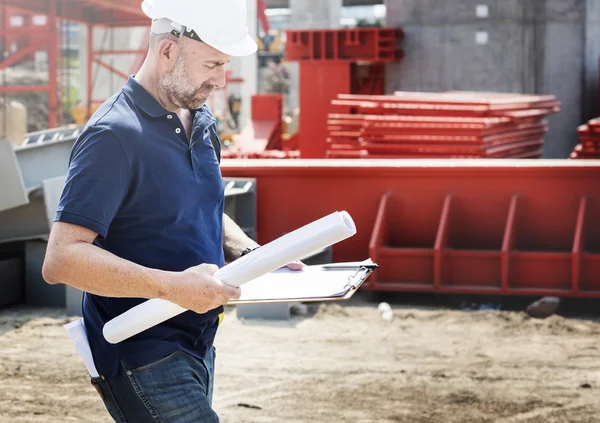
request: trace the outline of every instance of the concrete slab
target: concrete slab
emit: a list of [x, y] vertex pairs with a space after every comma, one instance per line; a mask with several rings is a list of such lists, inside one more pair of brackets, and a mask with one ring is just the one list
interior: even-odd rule
[[65, 181], [65, 177], [63, 176], [41, 181], [42, 187], [31, 192], [29, 198], [29, 204], [8, 210], [0, 211], [0, 243], [29, 240], [43, 238], [49, 235]]
[[0, 211], [9, 209], [25, 205], [29, 202], [22, 175], [18, 165], [17, 158], [14, 149], [14, 145], [9, 139], [0, 139]]
[[30, 145], [19, 148], [15, 150], [19, 167], [23, 176], [24, 184], [27, 189], [37, 188], [42, 186], [42, 181], [67, 174], [69, 160], [72, 147], [76, 138], [68, 138], [63, 140], [47, 143]]
[[51, 229], [66, 181], [66, 176], [60, 176], [55, 178], [45, 180], [42, 182], [43, 186], [44, 199], [48, 228]]
[[2, 211], [0, 213], [0, 243], [5, 243], [15, 241], [21, 241], [41, 238], [49, 234], [48, 220], [43, 195], [40, 190], [33, 193], [30, 197], [30, 201], [27, 205]]

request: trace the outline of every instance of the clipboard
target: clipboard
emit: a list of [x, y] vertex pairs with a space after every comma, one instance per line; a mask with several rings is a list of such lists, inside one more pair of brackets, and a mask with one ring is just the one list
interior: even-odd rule
[[308, 266], [302, 271], [293, 271], [281, 269], [250, 282], [242, 286], [242, 295], [240, 299], [230, 301], [227, 305], [256, 304], [270, 304], [294, 302], [328, 302], [349, 300], [368, 278], [379, 266], [369, 259], [363, 262], [343, 263], [330, 264], [317, 266]]

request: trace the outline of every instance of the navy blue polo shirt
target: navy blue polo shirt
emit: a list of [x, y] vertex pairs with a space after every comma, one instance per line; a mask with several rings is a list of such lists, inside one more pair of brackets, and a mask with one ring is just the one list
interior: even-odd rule
[[[55, 220], [89, 228], [99, 234], [95, 245], [122, 258], [146, 267], [168, 271], [180, 271], [204, 263], [223, 266], [222, 225], [224, 206], [224, 188], [217, 156], [211, 141], [209, 128], [216, 130], [215, 120], [207, 106], [195, 111], [192, 134], [189, 142], [179, 117], [163, 108], [132, 76], [125, 86], [97, 110], [74, 145], [71, 154], [67, 179]], [[118, 374], [120, 359], [135, 368], [159, 359], [177, 350], [182, 350], [203, 359], [213, 344], [223, 307], [201, 315], [188, 311], [116, 345], [108, 344], [101, 333], [105, 323], [147, 299], [110, 298], [84, 293], [83, 314], [94, 359], [100, 374]]]

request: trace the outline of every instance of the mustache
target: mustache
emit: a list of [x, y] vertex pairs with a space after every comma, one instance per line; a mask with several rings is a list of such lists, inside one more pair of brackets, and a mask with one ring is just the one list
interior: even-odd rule
[[216, 86], [212, 84], [202, 84], [202, 85], [199, 90], [200, 91], [207, 93], [209, 93], [213, 92], [216, 88]]

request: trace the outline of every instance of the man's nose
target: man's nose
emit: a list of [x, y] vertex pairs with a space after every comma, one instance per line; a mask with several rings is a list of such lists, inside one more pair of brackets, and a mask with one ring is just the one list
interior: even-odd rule
[[225, 87], [226, 83], [226, 71], [224, 66], [220, 66], [218, 69], [218, 73], [213, 79], [213, 85], [215, 85], [215, 88], [220, 88], [218, 89]]

